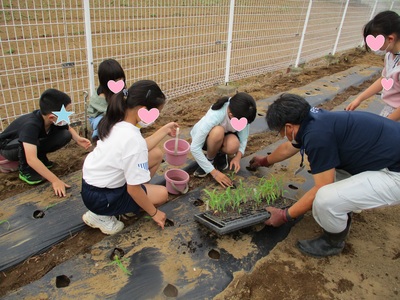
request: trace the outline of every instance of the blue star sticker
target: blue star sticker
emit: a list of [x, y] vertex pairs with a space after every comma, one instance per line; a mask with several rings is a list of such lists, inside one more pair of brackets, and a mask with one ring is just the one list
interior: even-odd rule
[[57, 122], [55, 123], [59, 123], [63, 121], [64, 121], [68, 124], [70, 124], [69, 116], [75, 112], [70, 112], [66, 111], [65, 107], [63, 104], [62, 107], [60, 111], [56, 112], [51, 112], [57, 116]]

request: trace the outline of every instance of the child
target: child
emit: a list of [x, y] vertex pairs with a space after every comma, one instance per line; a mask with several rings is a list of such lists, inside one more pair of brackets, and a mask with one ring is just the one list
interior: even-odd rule
[[124, 225], [113, 216], [132, 212], [137, 213], [142, 209], [147, 212], [160, 227], [164, 228], [166, 217], [165, 213], [156, 208], [168, 200], [168, 193], [165, 186], [147, 184], [151, 177], [148, 154], [148, 150], [156, 147], [166, 135], [175, 136], [178, 125], [173, 122], [166, 124], [145, 140], [140, 133], [140, 128], [149, 125], [142, 121], [139, 115], [141, 109], [149, 110], [153, 108], [161, 110], [166, 100], [165, 96], [159, 87], [154, 81], [142, 80], [133, 84], [128, 90], [124, 89], [111, 97], [107, 111], [99, 125], [99, 140], [97, 146], [87, 157], [84, 162], [83, 171], [82, 189], [81, 193], [84, 203], [89, 210], [82, 216], [83, 220], [88, 226], [99, 229], [105, 234], [115, 234], [123, 229]]
[[19, 161], [19, 178], [29, 184], [34, 185], [40, 183], [45, 179], [51, 182], [56, 195], [62, 197], [66, 196], [66, 188], [70, 187], [49, 170], [53, 166], [53, 162], [49, 161], [47, 157], [47, 153], [53, 152], [61, 148], [70, 142], [71, 138], [75, 140], [77, 144], [86, 149], [91, 146], [90, 141], [84, 138], [79, 136], [75, 130], [69, 126], [65, 120], [58, 121], [58, 117], [54, 112], [61, 112], [63, 105], [67, 111], [71, 106], [71, 99], [67, 94], [55, 89], [48, 89], [41, 95], [39, 103], [40, 109], [21, 116], [11, 123], [0, 136], [0, 154], [10, 161]]
[[[392, 11], [385, 11], [378, 14], [364, 26], [364, 40], [367, 41], [367, 37], [371, 35], [375, 37], [382, 35], [384, 38], [384, 42], [379, 51], [385, 51], [384, 67], [382, 73], [382, 77], [378, 78], [373, 84], [353, 100], [346, 108], [346, 110], [354, 110], [364, 101], [382, 90], [382, 99], [385, 104], [385, 106], [381, 112], [380, 115], [396, 121], [400, 120], [400, 82], [399, 78], [400, 72], [400, 67], [399, 63], [400, 57], [400, 18], [398, 14]], [[393, 79], [393, 86], [388, 89], [389, 90], [383, 89], [382, 80]], [[367, 51], [369, 49], [366, 42]]]
[[[213, 104], [206, 114], [193, 128], [190, 133], [192, 138], [191, 149], [192, 154], [199, 166], [193, 175], [197, 177], [205, 177], [209, 172], [216, 181], [224, 187], [231, 186], [233, 182], [224, 174], [220, 172], [226, 169], [234, 167], [236, 174], [240, 169], [240, 160], [244, 154], [249, 133], [250, 124], [254, 121], [257, 112], [255, 100], [247, 93], [242, 92], [230, 97], [223, 97]], [[239, 131], [234, 128], [232, 121], [233, 118], [241, 119], [246, 117], [247, 125]], [[235, 155], [228, 166], [228, 155]], [[205, 156], [203, 150], [207, 151]]]
[[108, 59], [99, 64], [98, 71], [99, 86], [97, 90], [97, 93], [90, 98], [89, 105], [87, 110], [90, 123], [93, 131], [92, 137], [93, 142], [98, 140], [98, 132], [97, 128], [99, 123], [101, 119], [104, 115], [107, 109], [108, 101], [114, 93], [109, 89], [108, 84], [109, 80], [114, 80], [116, 82], [119, 80], [123, 80], [125, 83], [125, 74], [123, 69], [117, 61], [113, 59]]

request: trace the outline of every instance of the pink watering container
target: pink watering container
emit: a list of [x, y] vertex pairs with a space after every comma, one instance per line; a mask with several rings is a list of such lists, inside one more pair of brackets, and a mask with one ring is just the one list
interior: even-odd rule
[[185, 194], [187, 193], [189, 189], [189, 185], [188, 184], [190, 176], [189, 175], [186, 171], [179, 169], [171, 169], [166, 171], [164, 175], [166, 180], [166, 185], [167, 189], [170, 194]]
[[186, 162], [187, 156], [188, 153], [190, 149], [190, 145], [186, 140], [182, 139], [178, 139], [177, 150], [175, 154], [175, 139], [170, 139], [165, 142], [164, 145], [166, 161], [171, 165], [177, 166], [182, 165]]
[[13, 172], [18, 170], [18, 165], [19, 165], [18, 161], [10, 161], [6, 159], [2, 156], [0, 154], [0, 170], [1, 172], [6, 173]]

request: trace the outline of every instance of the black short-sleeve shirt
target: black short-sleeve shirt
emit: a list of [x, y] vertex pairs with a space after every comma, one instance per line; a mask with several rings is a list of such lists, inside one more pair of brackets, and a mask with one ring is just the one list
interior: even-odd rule
[[39, 144], [39, 139], [44, 138], [48, 135], [45, 130], [44, 120], [39, 110], [36, 110], [32, 112], [21, 116], [12, 122], [0, 135], [0, 141], [5, 140], [11, 140], [18, 139], [21, 143], [23, 142], [36, 145], [37, 147]]
[[336, 111], [332, 112], [316, 108], [312, 108], [308, 116], [302, 123], [296, 136], [296, 140], [305, 151], [307, 155], [310, 165], [312, 174], [317, 174], [333, 168], [342, 169], [354, 175], [366, 171], [373, 171], [387, 168], [392, 171], [400, 172], [400, 151], [397, 146], [400, 145], [400, 123], [388, 119], [368, 112], [356, 111]]

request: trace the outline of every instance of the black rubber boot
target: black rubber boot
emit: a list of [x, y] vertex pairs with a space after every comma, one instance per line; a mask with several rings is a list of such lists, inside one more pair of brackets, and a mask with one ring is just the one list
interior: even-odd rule
[[345, 230], [339, 233], [330, 233], [324, 230], [323, 234], [319, 237], [311, 240], [302, 240], [298, 241], [297, 246], [301, 252], [308, 255], [319, 258], [340, 254], [344, 248], [346, 238], [349, 232], [351, 224], [351, 214], [348, 214], [347, 226]]

